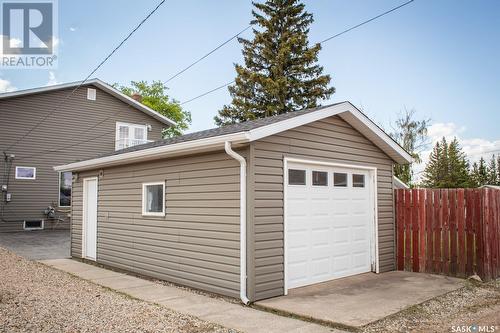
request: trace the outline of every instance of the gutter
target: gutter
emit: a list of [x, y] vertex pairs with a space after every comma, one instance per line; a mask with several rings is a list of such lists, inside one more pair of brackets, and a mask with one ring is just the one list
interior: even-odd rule
[[240, 300], [246, 305], [248, 305], [250, 301], [247, 297], [247, 288], [246, 284], [247, 280], [247, 269], [246, 254], [247, 240], [246, 231], [247, 227], [246, 214], [246, 166], [247, 166], [245, 158], [240, 155], [233, 150], [232, 149], [230, 141], [225, 141], [225, 152], [240, 163]]

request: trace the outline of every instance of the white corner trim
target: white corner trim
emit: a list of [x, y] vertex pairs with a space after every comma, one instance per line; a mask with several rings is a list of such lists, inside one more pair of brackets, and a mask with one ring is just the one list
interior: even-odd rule
[[[142, 183], [142, 216], [149, 216], [164, 217], [165, 215], [165, 204], [166, 200], [165, 191], [165, 181], [155, 181], [157, 182], [152, 182]], [[162, 201], [162, 211], [160, 212], [147, 212], [146, 209], [146, 190], [147, 186], [151, 186], [154, 185], [162, 185], [163, 200]]]
[[247, 296], [247, 265], [246, 256], [247, 238], [246, 227], [247, 229], [246, 212], [247, 201], [246, 192], [246, 184], [247, 180], [246, 167], [247, 166], [245, 158], [240, 155], [233, 150], [232, 149], [230, 141], [226, 141], [224, 146], [226, 153], [240, 163], [240, 299], [245, 305], [250, 302]]

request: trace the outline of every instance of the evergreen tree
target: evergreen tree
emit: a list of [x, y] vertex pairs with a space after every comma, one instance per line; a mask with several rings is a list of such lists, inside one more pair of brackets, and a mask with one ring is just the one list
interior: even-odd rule
[[[429, 160], [424, 170], [423, 177], [423, 185], [427, 187], [431, 187], [436, 188], [441, 187], [440, 181], [444, 178], [444, 174], [442, 166], [443, 162], [443, 151], [441, 143], [437, 142], [434, 147], [430, 155]], [[443, 138], [444, 145], [447, 145], [445, 138]]]
[[469, 173], [469, 163], [456, 138], [452, 140], [449, 144], [444, 137], [441, 141], [436, 143], [430, 157], [430, 159], [425, 168], [423, 176], [423, 185], [427, 187], [440, 188], [454, 188], [469, 187], [473, 185], [470, 180]]
[[447, 180], [445, 186], [448, 188], [464, 188], [472, 186], [469, 175], [469, 162], [467, 161], [465, 153], [461, 149], [458, 141], [455, 137], [448, 147], [448, 173], [446, 178]]
[[225, 105], [215, 118], [215, 122], [219, 126], [286, 113], [306, 108], [317, 107], [319, 100], [328, 98], [336, 89], [329, 87], [330, 75], [322, 75], [323, 67], [317, 64], [318, 54], [321, 48], [320, 43], [309, 47], [308, 34], [310, 25], [313, 21], [313, 16], [304, 10], [305, 5], [296, 0], [268, 0], [263, 3], [253, 3], [255, 8], [252, 12], [254, 19], [251, 23], [255, 26], [253, 30], [254, 36], [253, 41], [242, 38], [237, 39], [243, 46], [244, 65], [235, 64], [236, 74], [235, 84], [228, 88], [232, 99], [231, 105]]
[[488, 182], [488, 175], [487, 168], [485, 160], [481, 157], [479, 161], [479, 163], [475, 162], [474, 162], [471, 174], [471, 179], [475, 187], [479, 187], [487, 184]]
[[497, 157], [497, 177], [498, 181], [497, 185], [500, 185], [500, 153]]
[[493, 155], [488, 165], [487, 172], [488, 175], [487, 180], [489, 185], [499, 185], [499, 181], [497, 165], [497, 160], [495, 156], [496, 155]]

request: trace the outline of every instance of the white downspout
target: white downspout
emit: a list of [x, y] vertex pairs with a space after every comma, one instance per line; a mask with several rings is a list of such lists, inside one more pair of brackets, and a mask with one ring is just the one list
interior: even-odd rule
[[247, 226], [246, 219], [246, 168], [246, 162], [245, 158], [233, 151], [231, 146], [231, 142], [227, 141], [225, 143], [225, 150], [228, 155], [237, 160], [240, 164], [240, 298], [243, 303], [247, 305], [250, 301], [247, 297], [247, 288], [246, 284], [247, 276], [246, 267], [247, 269], [246, 254], [247, 241], [246, 230]]

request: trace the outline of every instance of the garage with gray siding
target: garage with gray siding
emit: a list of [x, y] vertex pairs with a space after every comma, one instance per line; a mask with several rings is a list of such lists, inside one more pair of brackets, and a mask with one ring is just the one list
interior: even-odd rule
[[[72, 170], [75, 174], [72, 213], [72, 257], [86, 258], [82, 245], [86, 223], [83, 195], [84, 179], [97, 178], [96, 261], [109, 266], [215, 293], [251, 301], [287, 294], [286, 269], [291, 262], [291, 249], [286, 256], [286, 219], [292, 218], [286, 215], [288, 179], [287, 161], [303, 161], [313, 169], [327, 170], [329, 182], [322, 190], [325, 198], [333, 200], [329, 193], [335, 192], [332, 168], [352, 168], [352, 175], [368, 169], [374, 175], [372, 184], [366, 178], [366, 188], [374, 184], [373, 193], [365, 197], [371, 214], [351, 215], [368, 223], [363, 235], [366, 245], [367, 271], [382, 272], [394, 269], [394, 212], [392, 204], [392, 167], [394, 163], [407, 163], [412, 158], [350, 103], [345, 102], [326, 107], [301, 111], [164, 140], [94, 159], [58, 166], [56, 170]], [[164, 184], [164, 196], [160, 195], [165, 210], [155, 216], [145, 215], [145, 186], [153, 182]], [[321, 218], [322, 223], [337, 223], [329, 218]], [[297, 223], [307, 225], [312, 221], [299, 219]], [[324, 280], [336, 277], [333, 273], [320, 278]], [[348, 218], [343, 218], [343, 229], [350, 223]], [[309, 186], [312, 196], [316, 196], [315, 187]], [[372, 232], [377, 241], [371, 241]], [[313, 278], [302, 283], [312, 283]]]

